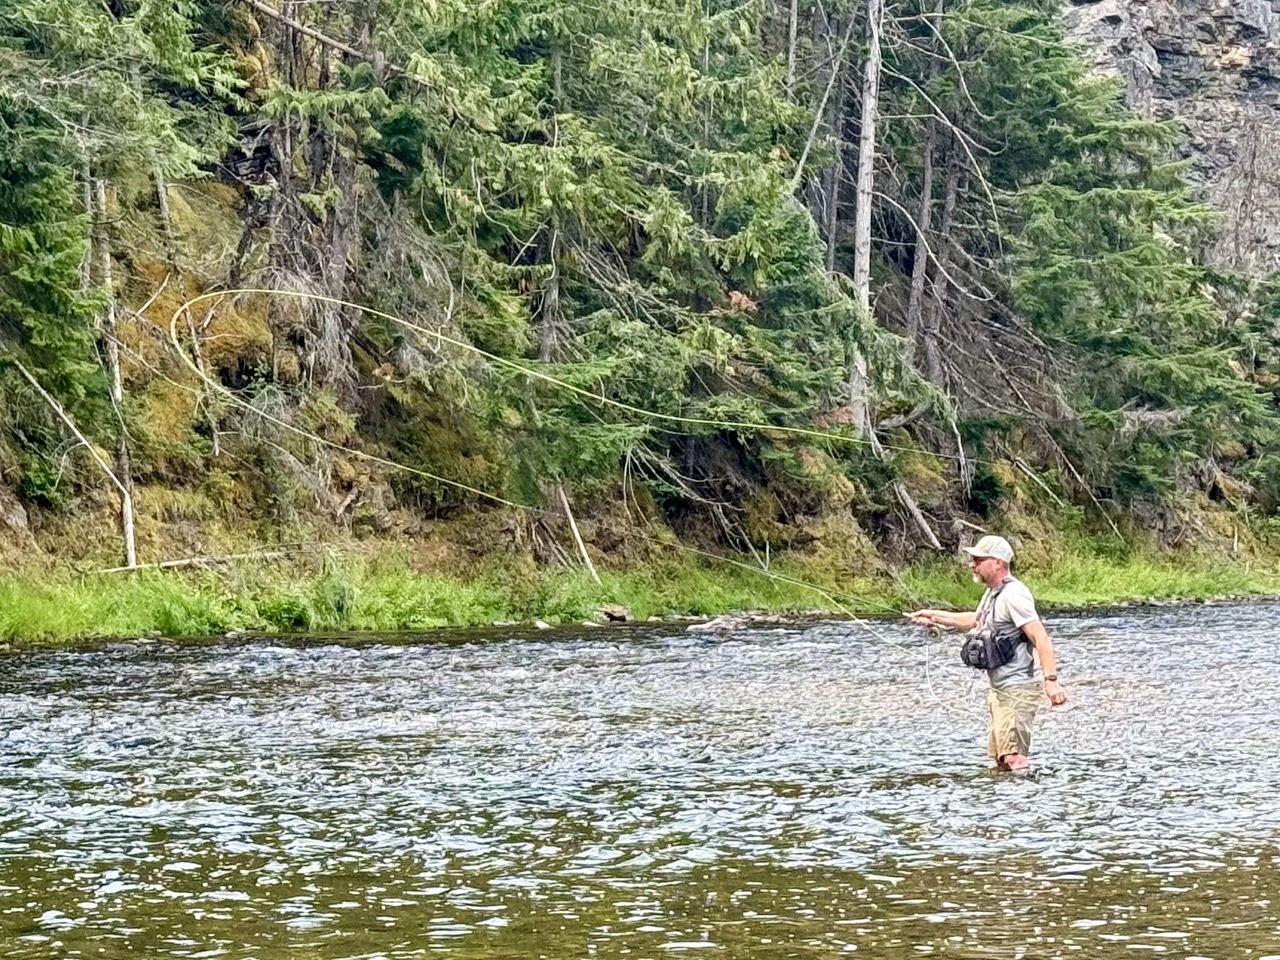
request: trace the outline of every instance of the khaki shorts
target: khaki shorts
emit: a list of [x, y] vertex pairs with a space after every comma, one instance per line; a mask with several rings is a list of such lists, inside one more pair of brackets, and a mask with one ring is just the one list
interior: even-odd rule
[[1041, 685], [1037, 683], [1016, 685], [991, 690], [989, 694], [990, 719], [989, 754], [997, 759], [1008, 754], [1017, 753], [1027, 757], [1030, 753], [1032, 728], [1042, 695]]

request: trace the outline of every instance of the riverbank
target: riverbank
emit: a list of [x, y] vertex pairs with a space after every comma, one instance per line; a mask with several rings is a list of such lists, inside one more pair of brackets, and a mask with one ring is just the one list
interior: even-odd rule
[[[582, 570], [550, 572], [492, 566], [466, 576], [415, 571], [407, 556], [391, 553], [373, 557], [328, 550], [282, 559], [244, 560], [210, 569], [101, 574], [56, 567], [0, 574], [0, 640], [17, 645], [48, 645], [93, 638], [205, 636], [235, 632], [282, 633], [337, 631], [402, 631], [540, 621], [554, 625], [592, 620], [606, 603], [624, 606], [635, 620], [677, 616], [710, 616], [749, 610], [783, 614], [828, 613], [835, 615], [891, 616], [916, 605], [973, 606], [978, 592], [961, 563], [948, 559], [858, 577], [792, 562], [761, 570], [751, 558], [692, 557], [623, 570], [600, 570], [600, 585]], [[1120, 557], [1099, 556], [1076, 550], [1021, 570], [1044, 609], [1064, 610], [1142, 602], [1198, 601], [1280, 595], [1280, 565], [1255, 559], [1237, 561], [1144, 553]]]

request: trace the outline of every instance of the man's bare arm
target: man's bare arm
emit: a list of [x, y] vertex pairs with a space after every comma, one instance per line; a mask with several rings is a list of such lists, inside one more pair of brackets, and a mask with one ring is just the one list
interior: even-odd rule
[[930, 627], [940, 627], [957, 630], [972, 630], [976, 623], [976, 612], [960, 612], [929, 609], [923, 609], [906, 614], [907, 618], [915, 625]]
[[[1056, 655], [1052, 641], [1040, 620], [1035, 620], [1025, 624], [1020, 628], [1032, 643], [1038, 655], [1043, 672], [1047, 676], [1056, 676], [1057, 670]], [[1058, 680], [1045, 679], [1043, 687], [1045, 694], [1055, 706], [1066, 702], [1067, 697]]]

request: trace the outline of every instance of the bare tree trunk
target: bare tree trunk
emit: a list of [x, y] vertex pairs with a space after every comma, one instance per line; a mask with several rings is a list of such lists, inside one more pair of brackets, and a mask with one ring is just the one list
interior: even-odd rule
[[553, 226], [549, 246], [549, 257], [551, 265], [551, 272], [545, 284], [538, 310], [537, 334], [539, 347], [539, 359], [543, 362], [553, 362], [559, 359], [564, 353], [562, 342], [562, 321], [560, 305], [560, 271], [559, 267], [560, 245], [560, 237], [559, 230]]
[[898, 479], [893, 482], [894, 491], [921, 533], [933, 549], [941, 551], [943, 548], [920, 508], [911, 496], [902, 480]]
[[[869, 284], [870, 280], [871, 212], [874, 183], [875, 144], [881, 57], [880, 36], [885, 0], [868, 0], [867, 38], [869, 47], [863, 82], [859, 144], [858, 174], [855, 201], [853, 287], [865, 322], [869, 322], [871, 314]], [[857, 344], [853, 343], [850, 350], [849, 403], [852, 417], [859, 430], [874, 441], [868, 398], [868, 372], [865, 358]]]
[[103, 327], [111, 386], [111, 397], [120, 421], [120, 438], [115, 475], [121, 491], [121, 522], [125, 545], [126, 565], [131, 567], [137, 564], [134, 524], [131, 464], [127, 433], [120, 408], [123, 398], [116, 313], [116, 303], [113, 285], [110, 246], [107, 231], [107, 217], [104, 179], [99, 178], [94, 181], [95, 212], [100, 261], [101, 280], [107, 296]]
[[[333, 226], [329, 252], [329, 294], [336, 299], [344, 298], [351, 253], [356, 244], [358, 231], [358, 201], [354, 164], [343, 156], [339, 146], [333, 145], [334, 182], [341, 194], [341, 200], [333, 215]], [[358, 142], [352, 147], [359, 148]]]
[[867, 25], [868, 55], [863, 79], [854, 234], [854, 261], [852, 275], [854, 288], [864, 310], [869, 310], [869, 294], [871, 235], [871, 212], [874, 187], [874, 173], [879, 86], [882, 61], [880, 37], [884, 8], [884, 0], [868, 0], [868, 20]]
[[838, 72], [833, 100], [831, 125], [835, 151], [834, 163], [828, 168], [824, 210], [824, 230], [826, 241], [826, 268], [829, 274], [835, 271], [838, 234], [840, 223], [839, 215], [840, 195], [844, 172], [844, 138], [846, 95], [843, 63], [835, 63], [832, 68]]
[[[919, 208], [916, 220], [916, 240], [908, 305], [906, 316], [906, 325], [910, 347], [915, 348], [921, 322], [929, 257], [928, 236], [931, 226], [933, 203], [934, 158], [937, 142], [938, 120], [932, 115], [928, 121], [922, 159], [921, 193]], [[937, 0], [933, 17], [933, 34], [930, 38], [929, 49], [934, 55], [930, 67], [930, 84], [936, 81], [941, 71], [941, 61], [937, 54], [937, 35], [940, 29], [940, 21], [946, 0]]]
[[786, 91], [789, 99], [793, 99], [796, 76], [797, 39], [797, 30], [799, 17], [798, 0], [791, 0], [789, 13], [787, 71], [786, 80]]
[[[92, 286], [92, 265], [94, 249], [94, 239], [96, 232], [96, 219], [92, 177], [89, 163], [87, 158], [82, 166], [81, 174], [83, 183], [82, 196], [83, 208], [88, 224], [88, 234], [85, 252], [80, 265], [80, 276], [81, 292], [88, 292]], [[86, 117], [86, 127], [88, 122]]]
[[931, 226], [933, 202], [933, 166], [937, 129], [936, 120], [930, 119], [923, 151], [920, 203], [916, 223], [916, 240], [909, 298], [906, 316], [906, 325], [909, 342], [914, 347], [920, 332], [924, 294], [928, 268], [929, 254], [927, 237]]
[[[359, 237], [358, 198], [354, 162], [345, 155], [336, 141], [326, 147], [339, 197], [333, 210], [328, 213], [329, 239], [326, 261], [321, 267], [330, 296], [339, 300], [345, 299], [347, 278], [353, 249], [357, 249]], [[349, 341], [356, 323], [345, 306], [333, 305], [323, 315], [327, 320], [328, 329], [321, 331], [320, 341], [327, 369], [326, 374], [331, 381], [344, 387], [353, 383], [355, 378]], [[360, 144], [356, 142], [350, 145], [353, 152], [358, 151]]]
[[939, 341], [941, 320], [940, 315], [947, 290], [947, 266], [949, 259], [957, 197], [962, 171], [956, 154], [953, 150], [949, 159], [942, 217], [937, 244], [938, 269], [932, 286], [932, 294], [927, 323], [922, 331], [926, 362], [926, 371], [930, 381], [940, 386], [945, 385]]
[[109, 241], [107, 234], [107, 217], [105, 193], [105, 182], [101, 177], [94, 181], [97, 242], [102, 283], [107, 295], [106, 307], [102, 322], [105, 335], [109, 373], [111, 381], [111, 397], [114, 404], [121, 404], [123, 397], [119, 358], [119, 345], [117, 337], [116, 312]]
[[851, 17], [849, 26], [838, 51], [831, 50], [833, 68], [829, 73], [827, 83], [814, 115], [813, 123], [796, 165], [796, 169], [791, 182], [790, 189], [793, 194], [799, 189], [805, 178], [807, 160], [824, 122], [826, 107], [835, 85], [838, 73], [834, 65], [843, 64], [857, 20]]
[[[868, 55], [863, 78], [854, 233], [854, 259], [852, 282], [865, 322], [871, 323], [870, 288], [871, 220], [874, 190], [879, 88], [882, 65], [881, 33], [885, 7], [884, 0], [868, 0], [867, 13]], [[872, 421], [867, 397], [868, 381], [865, 357], [857, 350], [850, 370], [850, 405], [877, 457], [883, 459], [885, 454], [878, 441]], [[901, 479], [892, 484], [896, 495], [919, 530], [934, 549], [942, 550], [939, 541]]]
[[[88, 440], [59, 402], [41, 386], [32, 373], [18, 359], [12, 359], [12, 363], [61, 420], [65, 423], [106, 475], [120, 491], [124, 503], [131, 504], [131, 494], [126, 486], [98, 452], [97, 447]], [[132, 539], [132, 525], [127, 528], [126, 551], [127, 565], [124, 569], [131, 569], [137, 566]]]
[[[303, 71], [304, 50], [302, 40], [302, 35], [315, 36], [316, 32], [306, 28], [294, 18], [294, 3], [290, 0], [286, 0], [282, 7], [282, 14], [278, 16], [279, 21], [288, 27], [282, 45], [285, 51], [286, 82], [293, 87], [302, 86], [304, 82]], [[253, 2], [254, 7], [263, 11], [263, 6]]]
[[601, 580], [588, 553], [578, 528], [563, 486], [558, 486], [559, 497], [569, 523], [572, 533], [581, 556], [592, 578], [597, 585], [601, 584]]

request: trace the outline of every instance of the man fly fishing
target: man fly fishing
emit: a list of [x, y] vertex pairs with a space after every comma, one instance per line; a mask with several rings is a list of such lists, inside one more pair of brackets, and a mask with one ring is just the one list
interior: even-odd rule
[[[1017, 771], [1028, 769], [1032, 727], [1039, 706], [1041, 689], [1055, 707], [1068, 699], [1058, 680], [1054, 646], [1037, 613], [1033, 596], [1027, 586], [1009, 573], [1014, 551], [1006, 539], [996, 536], [983, 536], [975, 546], [962, 548], [969, 556], [973, 579], [987, 587], [975, 612], [963, 612], [923, 609], [905, 615], [916, 625], [969, 631], [961, 647], [961, 658], [968, 666], [986, 670], [991, 686], [988, 700], [990, 711], [989, 752], [1001, 769]], [[1036, 680], [1036, 656], [1043, 672], [1042, 682]]]

